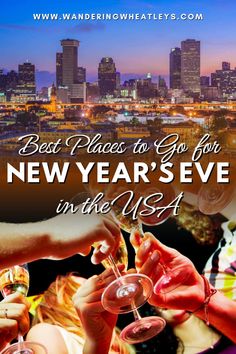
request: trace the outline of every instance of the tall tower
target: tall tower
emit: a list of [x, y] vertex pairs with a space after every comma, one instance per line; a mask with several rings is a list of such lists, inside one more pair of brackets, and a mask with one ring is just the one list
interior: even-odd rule
[[78, 79], [78, 48], [80, 43], [78, 40], [70, 39], [61, 40], [61, 44], [63, 49], [62, 54], [62, 86], [65, 86], [61, 89], [63, 90], [67, 89], [68, 97], [71, 103], [83, 103], [86, 99], [86, 82], [80, 83]]
[[18, 67], [18, 82], [12, 92], [11, 99], [12, 99], [16, 102], [23, 102], [34, 101], [36, 98], [36, 91], [35, 70], [35, 66], [32, 64], [28, 62], [21, 64]]
[[18, 82], [18, 86], [23, 87], [21, 88], [25, 89], [26, 93], [35, 94], [36, 92], [35, 72], [35, 66], [32, 64], [28, 62], [25, 63], [18, 66], [18, 78], [19, 78]]
[[56, 88], [53, 82], [51, 92], [51, 102], [50, 107], [51, 105], [51, 111], [55, 113], [57, 110], [57, 95]]
[[170, 67], [169, 65], [170, 71], [170, 88], [173, 89], [181, 89], [181, 49], [177, 47], [176, 48], [172, 48], [170, 54]]
[[63, 85], [63, 53], [58, 52], [57, 54], [56, 52], [56, 86], [57, 88]]
[[110, 57], [104, 57], [99, 64], [98, 71], [98, 82], [100, 93], [101, 96], [112, 95], [114, 95], [116, 88], [117, 77], [116, 72], [116, 67], [114, 62], [112, 58]]
[[63, 86], [68, 86], [70, 89], [71, 85], [72, 85], [77, 83], [77, 79], [78, 57], [78, 49], [80, 42], [77, 40], [69, 39], [65, 39], [67, 40], [61, 40], [61, 44], [63, 49], [62, 66], [62, 80]]
[[181, 82], [182, 88], [186, 91], [198, 94], [200, 93], [200, 42], [193, 39], [188, 39], [181, 42]]

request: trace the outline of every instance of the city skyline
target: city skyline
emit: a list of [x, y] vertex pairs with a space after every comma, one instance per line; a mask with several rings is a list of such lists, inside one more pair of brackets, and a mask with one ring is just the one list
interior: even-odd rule
[[[95, 2], [91, 0], [87, 4], [79, 3], [69, 0], [67, 4], [53, 0], [46, 4], [32, 4], [30, 0], [25, 0], [24, 4], [20, 3], [14, 4], [14, 12], [9, 16], [3, 15], [9, 12], [8, 4], [4, 2], [0, 16], [0, 32], [1, 67], [8, 69], [16, 69], [18, 62], [24, 62], [28, 60], [36, 65], [38, 71], [45, 71], [49, 73], [55, 73], [55, 60], [54, 53], [60, 49], [59, 42], [61, 38], [74, 38], [81, 41], [79, 66], [86, 67], [89, 80], [94, 79], [97, 73], [97, 63], [104, 57], [108, 56], [113, 58], [116, 63], [118, 71], [129, 74], [142, 74], [150, 72], [154, 75], [168, 75], [168, 56], [171, 48], [179, 46], [182, 39], [191, 38], [202, 41], [202, 66], [201, 75], [208, 75], [220, 66], [221, 61], [230, 61], [234, 66], [234, 59], [236, 55], [236, 41], [232, 29], [234, 25], [234, 14], [236, 10], [236, 4], [230, 0], [225, 5], [222, 0], [217, 0], [212, 4], [207, 4], [202, 0], [190, 2], [185, 0], [173, 1], [159, 0], [157, 5], [155, 0], [143, 1], [135, 1], [131, 4], [124, 0], [106, 1]], [[47, 21], [41, 22], [32, 21], [32, 13], [61, 12], [73, 13], [84, 12], [139, 12], [178, 13], [182, 12], [195, 13], [203, 12], [204, 20], [200, 21], [164, 21], [160, 22], [150, 21], [122, 21], [109, 21], [91, 22], [65, 21], [54, 23]]]
[[[17, 64], [16, 68], [9, 68], [7, 69], [3, 67], [0, 60], [0, 69], [2, 69], [9, 72], [9, 71], [13, 70], [17, 72], [19, 65], [25, 63], [30, 62], [35, 65], [36, 81], [37, 85], [36, 85], [38, 89], [42, 88], [43, 86], [51, 86], [52, 82], [56, 83], [57, 56], [57, 55], [62, 53], [58, 52], [54, 52], [54, 64], [55, 70], [52, 72], [42, 71], [37, 68], [34, 62], [27, 60], [20, 63], [16, 60]], [[129, 79], [135, 79], [145, 78], [147, 74], [151, 74], [154, 79], [154, 82], [157, 82], [159, 76], [163, 77], [167, 82], [169, 87], [170, 71], [170, 57], [172, 50], [181, 47], [181, 42], [191, 39], [189, 38], [185, 38], [180, 41], [175, 47], [169, 49], [169, 52], [166, 59], [168, 66], [168, 71], [164, 74], [145, 71], [138, 73], [134, 71], [129, 73], [123, 72], [119, 71], [119, 64], [117, 65], [116, 59], [112, 58], [116, 64], [118, 73], [120, 72], [121, 82]], [[236, 59], [234, 66], [234, 62], [229, 62], [223, 55], [223, 60], [219, 63], [218, 67], [212, 69], [212, 71], [206, 74], [202, 74], [202, 68], [203, 64], [202, 55], [202, 51], [201, 49], [200, 62], [200, 76], [207, 76], [211, 77], [211, 74], [215, 72], [216, 70], [220, 70], [223, 62], [228, 62], [231, 64], [231, 68], [236, 68]], [[87, 73], [86, 75], [88, 79], [87, 81], [90, 82], [98, 81], [98, 72], [99, 62], [97, 62], [95, 69], [94, 74], [88, 73], [85, 64], [85, 68]], [[78, 38], [69, 39], [73, 40], [81, 42]], [[80, 60], [78, 59], [78, 67], [81, 68], [80, 64]], [[200, 38], [201, 48], [203, 42]], [[80, 59], [80, 46], [78, 56]], [[63, 40], [60, 38], [59, 43]], [[48, 83], [44, 85], [43, 82]], [[191, 38], [195, 41], [196, 39]]]

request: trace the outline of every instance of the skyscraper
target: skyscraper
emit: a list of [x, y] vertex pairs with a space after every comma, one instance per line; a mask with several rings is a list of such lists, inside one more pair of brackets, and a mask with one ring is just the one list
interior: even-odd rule
[[107, 95], [114, 95], [116, 88], [117, 77], [116, 72], [116, 67], [114, 62], [112, 58], [108, 57], [104, 57], [99, 64], [98, 71], [98, 81], [100, 93], [100, 96], [104, 97]]
[[200, 42], [193, 39], [188, 39], [181, 42], [181, 85], [184, 90], [196, 94], [200, 94]]
[[80, 83], [78, 79], [78, 48], [80, 43], [78, 40], [70, 39], [61, 40], [61, 44], [63, 49], [62, 56], [62, 84], [64, 88], [68, 88], [68, 95], [70, 102], [75, 103], [81, 103], [85, 101], [86, 97], [86, 83]]
[[181, 89], [181, 49], [177, 47], [176, 48], [172, 48], [170, 54], [170, 89]]
[[77, 79], [79, 83], [82, 83], [86, 82], [86, 68], [82, 67], [78, 67], [77, 72]]
[[28, 62], [18, 66], [18, 81], [19, 85], [26, 89], [28, 91], [33, 94], [35, 94], [36, 90], [35, 75], [35, 66], [32, 64]]
[[74, 84], [78, 82], [77, 80], [78, 56], [78, 49], [80, 42], [77, 40], [69, 39], [65, 39], [67, 40], [61, 40], [61, 44], [63, 49], [62, 70], [62, 82], [64, 86], [68, 86], [69, 87]]
[[56, 52], [56, 84], [57, 88], [63, 85], [63, 53], [58, 52], [57, 54]]
[[11, 96], [11, 100], [18, 102], [25, 102], [35, 100], [36, 96], [36, 92], [35, 71], [35, 66], [32, 64], [28, 62], [21, 64], [18, 67], [18, 82]]
[[4, 92], [5, 94], [7, 83], [7, 78], [5, 74], [4, 75], [4, 70], [2, 69], [0, 69], [0, 92]]
[[116, 72], [116, 89], [118, 93], [120, 91], [121, 81], [121, 76], [120, 72]]
[[211, 82], [212, 86], [217, 87], [221, 92], [224, 98], [225, 97], [229, 97], [231, 98], [236, 97], [236, 69], [231, 69], [230, 64], [231, 63], [226, 62], [222, 62], [222, 69], [220, 70], [216, 70], [215, 73], [211, 73]]

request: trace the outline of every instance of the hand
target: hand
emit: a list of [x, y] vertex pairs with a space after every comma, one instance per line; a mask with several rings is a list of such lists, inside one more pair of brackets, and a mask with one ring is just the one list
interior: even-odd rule
[[29, 317], [28, 312], [30, 306], [26, 299], [19, 293], [15, 293], [6, 297], [5, 299], [0, 302], [0, 351], [9, 343], [16, 338], [19, 333], [23, 335], [29, 331], [30, 325]]
[[[176, 250], [166, 246], [159, 241], [150, 233], [145, 233], [144, 239], [141, 239], [137, 232], [131, 235], [131, 241], [135, 248], [139, 247], [136, 256], [136, 267], [139, 271], [141, 273], [145, 274], [151, 278], [154, 284], [157, 282], [164, 273], [164, 270], [162, 264], [164, 264], [168, 271], [174, 270], [178, 267], [182, 268], [186, 275], [184, 279], [184, 283], [179, 286], [171, 292], [153, 294], [149, 301], [151, 305], [172, 309], [183, 309], [189, 311], [194, 311], [203, 304], [205, 297], [203, 280], [191, 261]], [[173, 283], [175, 280], [178, 282], [179, 279], [173, 279]]]
[[[101, 352], [106, 354], [106, 348], [109, 350], [111, 340], [114, 328], [117, 321], [117, 317], [118, 316], [104, 310], [101, 301], [101, 296], [104, 290], [115, 278], [115, 276], [111, 268], [106, 270], [98, 276], [93, 276], [84, 283], [73, 297], [73, 302], [82, 323], [82, 325], [86, 335], [86, 342], [85, 348], [87, 348], [84, 352], [92, 353], [93, 351], [99, 354], [100, 350], [98, 349], [101, 345]], [[120, 271], [125, 267], [122, 265], [118, 267]]]
[[121, 234], [120, 229], [114, 221], [108, 217], [102, 217], [95, 214], [88, 215], [88, 214], [75, 213], [75, 214], [70, 213], [66, 214], [61, 214], [51, 219], [44, 221], [44, 230], [49, 234], [50, 240], [49, 244], [50, 258], [57, 259], [65, 258], [78, 253], [86, 255], [91, 251], [91, 247], [94, 243], [98, 243], [99, 245], [95, 250], [92, 257], [92, 261], [95, 265], [100, 262], [108, 256], [117, 245], [119, 243]]

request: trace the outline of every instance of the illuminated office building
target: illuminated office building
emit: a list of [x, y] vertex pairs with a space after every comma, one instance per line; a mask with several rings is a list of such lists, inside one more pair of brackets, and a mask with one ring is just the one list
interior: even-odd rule
[[181, 49], [177, 47], [176, 48], [172, 48], [170, 54], [170, 63], [169, 61], [170, 67], [170, 89], [181, 89]]
[[183, 90], [195, 94], [200, 94], [200, 41], [192, 39], [188, 39], [181, 42], [181, 84]]
[[114, 62], [112, 58], [108, 57], [104, 57], [99, 64], [98, 71], [98, 82], [100, 94], [101, 97], [104, 97], [108, 95], [114, 95], [116, 88], [117, 84], [117, 80], [116, 67]]

